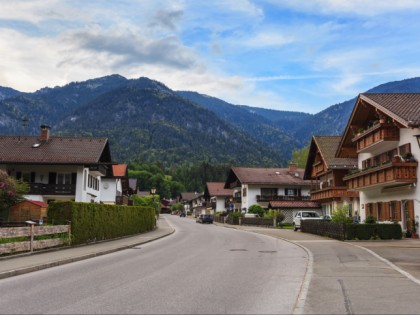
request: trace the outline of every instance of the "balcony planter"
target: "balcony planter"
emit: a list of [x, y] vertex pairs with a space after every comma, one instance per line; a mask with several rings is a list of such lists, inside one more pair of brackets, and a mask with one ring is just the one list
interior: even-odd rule
[[402, 161], [402, 160], [401, 156], [397, 155], [395, 155], [392, 159], [392, 163], [401, 163]]

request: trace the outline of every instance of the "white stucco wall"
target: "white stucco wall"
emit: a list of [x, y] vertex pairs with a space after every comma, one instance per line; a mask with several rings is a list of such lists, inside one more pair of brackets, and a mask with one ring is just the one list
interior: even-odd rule
[[[420, 191], [418, 187], [418, 183], [408, 188], [406, 187], [402, 189], [393, 191], [382, 191], [382, 187], [376, 188], [367, 188], [360, 192], [360, 214], [363, 221], [366, 217], [366, 213], [365, 204], [370, 203], [395, 201], [414, 200], [414, 215], [416, 220], [418, 221], [420, 216]], [[416, 136], [420, 134], [420, 129], [418, 128], [413, 129], [403, 128], [400, 131], [400, 138], [399, 142], [395, 144], [394, 148], [405, 144], [410, 143], [411, 151], [414, 157], [418, 161], [420, 161], [420, 151]], [[362, 153], [358, 155], [358, 160], [359, 168], [362, 169], [362, 161], [366, 159], [387, 151], [391, 149], [385, 146], [381, 151], [375, 151], [372, 153]], [[417, 171], [417, 179], [420, 179], [420, 169], [418, 166]], [[376, 146], [380, 148], [381, 144]]]

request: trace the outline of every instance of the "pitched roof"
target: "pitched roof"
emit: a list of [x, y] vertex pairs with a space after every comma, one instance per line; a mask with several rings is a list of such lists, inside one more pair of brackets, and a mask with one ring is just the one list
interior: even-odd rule
[[309, 201], [270, 201], [269, 206], [269, 207], [274, 208], [320, 208], [320, 204], [315, 202]]
[[48, 204], [40, 201], [36, 201], [27, 199], [28, 200], [24, 200], [17, 203], [15, 205], [25, 202], [29, 202], [33, 204], [37, 205], [41, 207], [48, 207]]
[[364, 93], [359, 95], [361, 99], [365, 100], [402, 124], [407, 127], [409, 126], [413, 126], [417, 127], [420, 126], [420, 93], [396, 93], [376, 94]]
[[359, 94], [345, 129], [337, 151], [337, 156], [343, 156], [356, 155], [356, 151], [347, 150], [355, 147], [355, 144], [351, 140], [354, 136], [354, 132], [353, 127], [361, 125], [369, 120], [368, 115], [373, 116], [373, 115], [377, 116], [377, 112], [384, 114], [392, 119], [401, 126], [408, 128], [409, 127], [420, 127], [420, 93], [380, 93], [376, 94], [366, 93], [362, 94]]
[[224, 187], [225, 183], [223, 182], [207, 182], [206, 187], [208, 191], [208, 193], [210, 197], [217, 196], [232, 196], [233, 192], [233, 190], [231, 189], [225, 189]]
[[322, 158], [326, 165], [328, 169], [352, 169], [357, 168], [357, 164], [358, 162], [357, 158], [338, 158], [335, 156], [342, 137], [340, 136], [313, 136], [310, 147], [306, 166], [304, 178], [310, 180], [312, 171], [312, 166], [315, 161], [315, 157], [318, 150]]
[[116, 177], [124, 177], [126, 176], [127, 168], [127, 164], [115, 164], [117, 165], [112, 165], [113, 176]]
[[13, 136], [0, 136], [0, 164], [9, 163], [53, 164], [77, 164], [110, 163], [111, 159], [109, 146], [107, 138], [64, 137], [50, 137], [48, 141], [42, 141], [36, 136], [25, 136], [21, 137]]
[[296, 169], [296, 171], [289, 172], [289, 168], [255, 168], [233, 167], [229, 173], [227, 182], [225, 183], [225, 187], [229, 187], [228, 184], [235, 181], [235, 177], [243, 184], [261, 184], [284, 185], [311, 185], [311, 181], [303, 179], [304, 169]]
[[181, 193], [181, 196], [182, 200], [186, 201], [190, 201], [199, 197], [203, 195], [203, 193], [191, 192], [185, 192]]

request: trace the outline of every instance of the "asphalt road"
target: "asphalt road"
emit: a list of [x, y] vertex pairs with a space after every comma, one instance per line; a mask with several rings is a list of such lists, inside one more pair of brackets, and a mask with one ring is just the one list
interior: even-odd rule
[[26, 313], [85, 314], [97, 313], [104, 314], [224, 314], [271, 314], [289, 314], [294, 312], [308, 263], [308, 256], [305, 250], [294, 244], [264, 235], [230, 229], [213, 225], [201, 225], [190, 219], [173, 216], [165, 216], [176, 229], [175, 233], [165, 238], [126, 250], [86, 260], [1, 280], [0, 285], [0, 312], [4, 314], [22, 314]]

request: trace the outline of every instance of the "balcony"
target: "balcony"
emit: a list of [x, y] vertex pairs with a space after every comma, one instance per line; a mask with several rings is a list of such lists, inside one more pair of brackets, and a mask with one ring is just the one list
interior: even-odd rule
[[29, 190], [28, 194], [37, 195], [75, 195], [76, 185], [53, 184], [33, 183], [29, 183]]
[[394, 163], [392, 162], [387, 164], [366, 169], [359, 172], [348, 175], [342, 179], [347, 183], [348, 190], [361, 190], [366, 187], [385, 186], [401, 183], [417, 183], [417, 170], [418, 162], [400, 162]]
[[386, 141], [393, 141], [398, 142], [400, 137], [399, 134], [399, 128], [394, 125], [386, 124], [379, 124], [379, 123], [375, 125], [359, 134], [352, 139], [353, 142], [356, 142], [357, 148], [357, 153], [364, 152], [373, 147], [377, 144]]
[[311, 193], [311, 200], [314, 201], [328, 201], [336, 199], [358, 197], [358, 192], [353, 191], [349, 191], [348, 192], [347, 187], [333, 186], [334, 187], [329, 187], [322, 189], [316, 190], [312, 190]]
[[276, 196], [270, 195], [257, 195], [257, 202], [261, 202], [280, 201], [311, 201], [310, 196], [290, 196], [280, 195]]
[[313, 164], [312, 169], [312, 177], [314, 177], [318, 176], [325, 171], [324, 165], [325, 164], [320, 161], [317, 161], [319, 162]]

